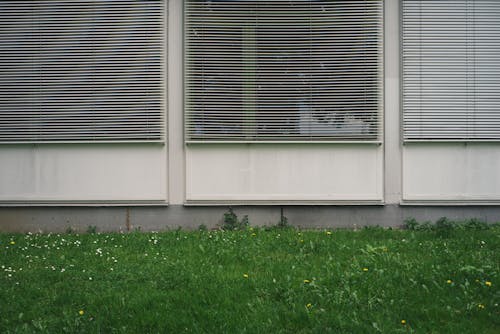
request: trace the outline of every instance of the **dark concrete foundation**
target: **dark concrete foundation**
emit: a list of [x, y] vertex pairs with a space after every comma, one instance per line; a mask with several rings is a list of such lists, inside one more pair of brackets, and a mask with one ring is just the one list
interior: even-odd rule
[[[98, 231], [157, 231], [180, 228], [195, 229], [202, 225], [212, 229], [222, 222], [223, 215], [229, 208], [224, 206], [200, 207], [186, 207], [178, 204], [167, 207], [143, 206], [123, 207], [0, 207], [0, 232], [63, 232], [69, 229], [83, 233], [91, 226], [95, 226]], [[443, 216], [455, 220], [475, 218], [491, 223], [500, 221], [500, 206], [412, 206], [386, 205], [384, 206], [235, 206], [234, 211], [240, 217], [248, 214], [251, 225], [275, 225], [281, 218], [281, 209], [291, 225], [306, 228], [354, 228], [366, 226], [400, 227], [407, 218], [413, 217], [419, 221], [435, 221]]]

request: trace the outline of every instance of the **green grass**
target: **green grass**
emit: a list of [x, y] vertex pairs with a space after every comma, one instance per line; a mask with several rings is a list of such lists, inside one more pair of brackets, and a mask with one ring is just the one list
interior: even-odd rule
[[500, 333], [500, 280], [499, 273], [500, 227], [482, 231], [455, 230], [444, 237], [432, 231], [365, 229], [360, 231], [334, 230], [330, 231], [264, 230], [194, 232], [176, 231], [160, 233], [99, 234], [54, 234], [0, 235], [0, 333], [179, 333], [183, 332], [210, 333]]

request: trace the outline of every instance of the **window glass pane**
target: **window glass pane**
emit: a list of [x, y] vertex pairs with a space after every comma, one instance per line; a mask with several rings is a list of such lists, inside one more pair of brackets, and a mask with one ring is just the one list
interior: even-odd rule
[[377, 140], [380, 132], [382, 60], [382, 2], [378, 1], [193, 1], [186, 2], [186, 132], [188, 141], [254, 141], [295, 140], [305, 141], [324, 140]]
[[105, 141], [164, 141], [164, 67], [165, 2], [158, 0], [149, 1], [145, 0], [131, 1], [112, 0], [54, 1], [0, 1], [0, 143], [11, 143]]
[[500, 139], [500, 1], [464, 0], [404, 0], [403, 4], [402, 37], [404, 134], [405, 141], [496, 141]]

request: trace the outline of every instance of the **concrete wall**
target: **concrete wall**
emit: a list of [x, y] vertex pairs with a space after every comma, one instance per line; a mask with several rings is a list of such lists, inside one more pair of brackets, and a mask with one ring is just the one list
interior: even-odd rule
[[167, 167], [166, 150], [163, 145], [111, 144], [80, 144], [76, 145], [18, 145], [0, 146], [0, 204], [25, 204], [92, 203], [139, 202], [143, 201], [165, 203], [167, 199]]
[[381, 146], [374, 144], [369, 145], [309, 144], [284, 144], [278, 145], [262, 144], [204, 145], [190, 145], [186, 152], [186, 203], [204, 203], [208, 201], [224, 203], [238, 203], [279, 202], [308, 203], [321, 202], [325, 203], [362, 202], [383, 203], [383, 152]]
[[[97, 231], [160, 231], [179, 228], [196, 229], [202, 224], [211, 229], [222, 223], [223, 214], [228, 210], [226, 206], [211, 206], [189, 207], [177, 205], [166, 207], [139, 207], [21, 207], [0, 208], [0, 231], [5, 232], [63, 232], [70, 228], [75, 231], [84, 232], [91, 226], [96, 226]], [[383, 206], [284, 206], [283, 211], [290, 224], [304, 228], [330, 228], [334, 227], [357, 228], [364, 226], [400, 227], [406, 218], [414, 217], [419, 221], [434, 221], [443, 216], [453, 219], [477, 218], [489, 222], [500, 222], [500, 207], [496, 206], [410, 206], [387, 205]], [[248, 215], [251, 225], [274, 225], [280, 220], [281, 206], [235, 206], [234, 211], [239, 216]]]
[[475, 217], [489, 221], [500, 221], [500, 151], [499, 144], [402, 144], [401, 137], [399, 19], [399, 0], [385, 0], [384, 72], [384, 130], [382, 144], [251, 144], [185, 145], [183, 130], [183, 0], [170, 0], [168, 14], [168, 113], [168, 139], [165, 145], [20, 145], [0, 146], [0, 231], [64, 230], [69, 227], [83, 231], [89, 226], [98, 226], [99, 230], [128, 230], [140, 227], [146, 231], [177, 227], [195, 228], [201, 224], [213, 227], [220, 221], [228, 205], [247, 205], [235, 207], [238, 214], [248, 214], [253, 224], [273, 224], [279, 221], [281, 205], [291, 224], [308, 227], [380, 225], [399, 226], [405, 218], [414, 217], [420, 220], [434, 220], [442, 216], [458, 219]]
[[418, 144], [412, 143], [405, 146], [403, 152], [403, 201], [407, 203], [456, 203], [471, 204], [475, 203], [492, 204], [500, 204], [500, 145], [493, 143], [434, 143]]

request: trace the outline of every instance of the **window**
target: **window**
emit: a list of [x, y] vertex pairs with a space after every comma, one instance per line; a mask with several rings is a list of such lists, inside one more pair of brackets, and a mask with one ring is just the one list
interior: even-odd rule
[[110, 142], [115, 141], [160, 142], [164, 140], [164, 58], [165, 2], [158, 0], [139, 0], [135, 1], [113, 0], [53, 1], [0, 1], [0, 143], [90, 142]]
[[408, 141], [496, 141], [500, 139], [500, 1], [464, 0], [447, 1], [439, 0], [431, 1], [404, 0], [403, 4], [402, 31], [404, 139]]
[[186, 75], [185, 116], [186, 142], [254, 141], [378, 141], [381, 130], [382, 86], [382, 25], [383, 9], [381, 0], [352, 1], [256, 1], [187, 0], [185, 7], [185, 71]]

